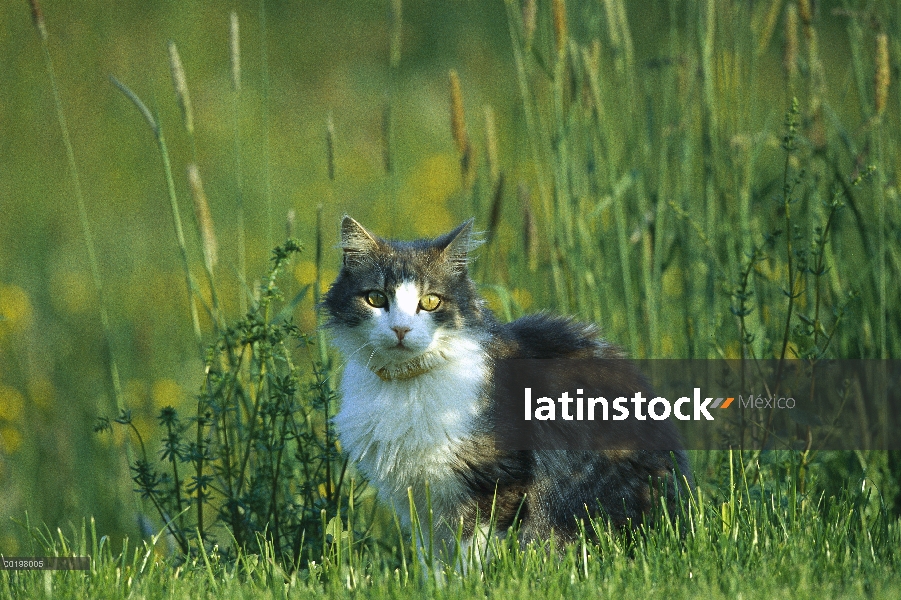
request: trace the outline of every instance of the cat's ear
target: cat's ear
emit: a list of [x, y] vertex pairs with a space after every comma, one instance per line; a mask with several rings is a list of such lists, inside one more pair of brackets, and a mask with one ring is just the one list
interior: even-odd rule
[[456, 269], [465, 270], [468, 264], [470, 252], [482, 243], [473, 233], [472, 229], [475, 218], [470, 218], [451, 232], [441, 237], [437, 242], [442, 249], [442, 255], [446, 261], [453, 265]]
[[341, 222], [341, 246], [344, 253], [344, 263], [345, 265], [373, 252], [377, 249], [379, 243], [376, 237], [374, 236], [355, 220], [346, 214]]

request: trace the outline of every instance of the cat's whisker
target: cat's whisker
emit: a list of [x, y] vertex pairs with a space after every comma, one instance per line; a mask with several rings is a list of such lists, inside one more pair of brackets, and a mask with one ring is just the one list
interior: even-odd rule
[[[340, 365], [330, 373], [328, 377], [323, 381], [327, 382], [331, 379], [334, 374], [343, 370], [347, 365], [353, 357], [354, 355], [368, 346], [373, 346], [372, 342], [366, 342], [350, 353]], [[369, 362], [377, 350], [373, 349], [367, 362], [367, 367]]]
[[368, 369], [370, 365], [372, 360], [376, 353], [376, 351], [377, 350], [373, 349], [368, 359], [367, 360], [366, 366]]

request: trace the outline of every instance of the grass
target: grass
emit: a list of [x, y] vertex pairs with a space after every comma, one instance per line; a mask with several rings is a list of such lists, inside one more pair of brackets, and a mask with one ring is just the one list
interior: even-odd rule
[[31, 529], [31, 551], [39, 555], [89, 555], [93, 558], [90, 572], [0, 572], [0, 591], [6, 598], [72, 597], [143, 598], [369, 597], [374, 598], [413, 597], [455, 598], [528, 596], [542, 598], [623, 596], [744, 598], [815, 597], [854, 598], [896, 598], [901, 596], [901, 580], [897, 552], [901, 539], [901, 525], [881, 512], [869, 515], [867, 493], [858, 488], [846, 491], [841, 498], [808, 497], [796, 504], [773, 482], [757, 490], [734, 464], [732, 487], [698, 494], [676, 521], [630, 537], [599, 522], [585, 523], [587, 534], [575, 544], [558, 548], [553, 541], [524, 547], [497, 540], [491, 547], [492, 558], [483, 569], [471, 567], [464, 573], [437, 562], [431, 570], [404, 549], [377, 550], [355, 542], [344, 548], [334, 541], [319, 558], [290, 574], [281, 568], [270, 544], [260, 553], [241, 553], [226, 561], [206, 553], [176, 563], [159, 553], [152, 540], [114, 554], [107, 538], [99, 538], [93, 521], [68, 532]]
[[[88, 526], [58, 529], [0, 522], [0, 552], [91, 555], [91, 573], [0, 572], [0, 597], [349, 596], [592, 595], [897, 597], [901, 469], [896, 453], [695, 453], [699, 495], [680, 521], [632, 538], [589, 522], [587, 538], [565, 549], [517, 548], [499, 541], [485, 570], [449, 571], [438, 589], [389, 515], [348, 475], [328, 427], [338, 366], [329, 353], [312, 307], [339, 264], [329, 224], [346, 210], [380, 233], [396, 236], [435, 235], [473, 214], [488, 235], [472, 274], [504, 320], [542, 308], [599, 322], [608, 337], [638, 357], [897, 358], [901, 355], [899, 207], [901, 116], [897, 82], [901, 12], [887, 5], [826, 4], [814, 13], [809, 2], [652, 2], [646, 9], [622, 0], [591, 3], [499, 0], [467, 24], [393, 0], [377, 10], [350, 2], [306, 20], [260, 0], [209, 19], [182, 6], [147, 15], [149, 43], [106, 48], [116, 88], [100, 74], [107, 95], [74, 90], [87, 61], [61, 51], [69, 24], [53, 15], [35, 19], [42, 58], [27, 68], [43, 77], [6, 86], [34, 103], [43, 93], [53, 100], [35, 121], [60, 123], [47, 137], [66, 151], [60, 161], [17, 145], [17, 187], [40, 211], [0, 195], [4, 215], [26, 214], [22, 225], [1, 232], [0, 321], [0, 512], [60, 525], [75, 515], [97, 515]], [[325, 35], [343, 76], [320, 80], [314, 96], [289, 76], [299, 70], [295, 49]], [[366, 76], [350, 77], [371, 47], [351, 57], [325, 23], [365, 23], [361, 30], [384, 32], [384, 54]], [[312, 251], [284, 259], [283, 304], [265, 266], [278, 232], [274, 220], [291, 209], [289, 224]], [[416, 44], [437, 26], [461, 41], [433, 64]], [[89, 428], [99, 414], [118, 421], [147, 447], [137, 453], [122, 436], [92, 437]], [[55, 222], [50, 209], [68, 194], [72, 191], [77, 245], [56, 241], [54, 225], [66, 233], [68, 213]], [[243, 525], [217, 518], [244, 493], [264, 498]], [[135, 481], [116, 468], [123, 448], [141, 457], [128, 459]], [[181, 226], [185, 198], [195, 206], [194, 228]], [[114, 158], [97, 149], [97, 138], [124, 149]], [[295, 93], [307, 124], [293, 131]], [[34, 163], [60, 188], [36, 182]], [[155, 529], [138, 542], [137, 517]], [[284, 440], [312, 454], [289, 457]], [[287, 347], [295, 332], [309, 344]]]

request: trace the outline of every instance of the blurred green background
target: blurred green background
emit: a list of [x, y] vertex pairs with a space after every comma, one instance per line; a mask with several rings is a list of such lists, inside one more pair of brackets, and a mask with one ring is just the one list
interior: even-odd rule
[[[831, 349], [833, 356], [898, 357], [898, 273], [899, 72], [901, 4], [868, 0], [819, 2], [809, 17], [784, 0], [685, 2], [567, 2], [568, 33], [561, 57], [551, 2], [536, 2], [536, 31], [524, 46], [520, 2], [487, 1], [403, 2], [400, 62], [391, 67], [392, 1], [268, 2], [167, 2], [42, 2], [49, 42], [96, 245], [124, 395], [140, 429], [150, 435], [161, 406], [189, 404], [203, 379], [161, 163], [151, 131], [133, 105], [107, 79], [112, 74], [139, 95], [157, 117], [166, 135], [195, 278], [203, 281], [200, 239], [195, 231], [185, 166], [195, 159], [203, 178], [219, 243], [218, 292], [228, 315], [238, 315], [244, 294], [238, 267], [238, 197], [243, 196], [248, 286], [264, 275], [270, 249], [285, 238], [289, 211], [294, 211], [293, 234], [308, 247], [283, 285], [288, 295], [315, 279], [316, 206], [322, 204], [322, 285], [333, 279], [340, 258], [334, 247], [339, 219], [346, 212], [385, 237], [433, 236], [472, 216], [491, 237], [474, 270], [502, 317], [548, 308], [600, 321], [608, 336], [643, 357], [739, 355], [741, 348], [731, 295], [749, 250], [781, 225], [777, 206], [786, 155], [779, 147], [792, 94], [801, 101], [800, 145], [791, 170], [807, 169], [801, 222], [809, 238], [838, 179], [848, 183], [871, 163], [878, 168], [844, 216], [830, 264], [830, 308], [853, 288], [867, 296]], [[90, 432], [98, 415], [114, 416], [107, 348], [53, 98], [28, 1], [0, 3], [0, 471], [0, 552], [15, 554], [22, 531], [10, 518], [61, 526], [94, 514], [101, 532], [135, 535], [140, 506], [127, 479], [120, 435], [99, 437]], [[756, 327], [774, 333], [753, 342], [761, 355], [776, 356], [785, 302], [777, 287], [757, 295]], [[451, 126], [448, 72], [459, 72], [471, 151], [470, 174], [463, 173]], [[195, 141], [186, 134], [172, 88], [167, 41], [178, 44], [194, 108]], [[235, 105], [227, 37], [231, 10], [240, 20], [241, 90]], [[888, 102], [877, 112], [877, 36], [887, 33], [890, 60]], [[494, 109], [498, 154], [494, 174], [488, 160], [484, 106]], [[294, 314], [302, 330], [313, 331], [316, 319], [309, 296]], [[760, 281], [777, 281], [784, 266], [774, 259], [759, 266]], [[329, 116], [334, 124], [334, 180], [329, 179], [326, 133]], [[600, 75], [599, 92], [582, 70], [593, 64]], [[786, 14], [796, 11], [795, 41], [786, 30]], [[791, 43], [797, 44], [793, 71], [784, 65]], [[516, 45], [523, 50], [525, 77], [517, 68]], [[386, 131], [393, 171], [385, 173]], [[881, 247], [886, 267], [872, 253]]]

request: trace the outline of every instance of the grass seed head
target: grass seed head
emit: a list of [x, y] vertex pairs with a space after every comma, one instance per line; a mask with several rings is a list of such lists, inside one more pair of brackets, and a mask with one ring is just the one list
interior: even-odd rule
[[785, 23], [785, 40], [783, 65], [789, 82], [793, 81], [797, 78], [798, 50], [798, 12], [797, 5], [793, 3], [789, 3], [786, 8]]
[[472, 150], [467, 131], [464, 109], [462, 90], [457, 70], [451, 69], [449, 73], [451, 116], [451, 132], [461, 158], [461, 168], [464, 180], [468, 180], [471, 168]]
[[296, 212], [294, 208], [288, 210], [286, 218], [286, 239], [292, 239], [295, 237], [296, 225]]
[[496, 183], [500, 174], [500, 169], [498, 159], [498, 150], [497, 135], [494, 112], [490, 105], [485, 105], [484, 109], [486, 145], [486, 158], [491, 181]]
[[522, 9], [522, 17], [525, 40], [527, 45], [531, 45], [535, 33], [537, 20], [537, 11], [536, 0], [525, 0]]
[[232, 83], [233, 88], [236, 92], [240, 90], [241, 69], [240, 60], [240, 47], [239, 20], [236, 11], [230, 12], [229, 43]]
[[326, 125], [326, 153], [328, 177], [330, 181], [334, 181], [336, 177], [335, 156], [335, 131], [333, 119], [331, 115], [328, 115]]
[[32, 16], [33, 22], [42, 41], [46, 41], [48, 37], [44, 19], [43, 13], [37, 0], [30, 0]]
[[613, 47], [618, 50], [622, 48], [623, 42], [617, 23], [618, 21], [617, 8], [614, 3], [614, 0], [604, 0], [604, 5], [608, 32], [608, 36]]
[[798, 6], [800, 15], [802, 22], [806, 27], [811, 25], [813, 19], [813, 15], [812, 8], [810, 0], [799, 0]]
[[187, 175], [193, 200], [195, 215], [201, 238], [205, 263], [208, 270], [212, 271], [218, 261], [218, 246], [208, 201], [203, 186], [199, 170], [194, 163], [187, 166]]
[[562, 55], [565, 52], [568, 45], [568, 27], [565, 0], [553, 0], [552, 8], [554, 29], [556, 44], [558, 55]]
[[464, 152], [469, 142], [467, 133], [463, 103], [462, 90], [458, 74], [455, 69], [451, 69], [449, 73], [451, 115], [451, 131], [454, 140], [460, 153]]
[[170, 69], [177, 101], [182, 112], [185, 129], [189, 134], [193, 134], [194, 129], [193, 118], [193, 111], [184, 70], [175, 42], [170, 40], [168, 45]]
[[390, 99], [385, 102], [382, 112], [381, 127], [382, 156], [385, 173], [390, 174], [393, 170], [392, 143], [392, 113]]
[[881, 33], [876, 36], [876, 50], [875, 63], [876, 67], [874, 84], [875, 92], [874, 97], [876, 114], [880, 115], [884, 112], [887, 103], [890, 81], [890, 62], [888, 44], [888, 39], [886, 33]]
[[389, 14], [390, 40], [390, 49], [389, 62], [392, 69], [396, 69], [399, 65], [401, 57], [402, 29], [402, 0], [392, 0], [390, 4]]

